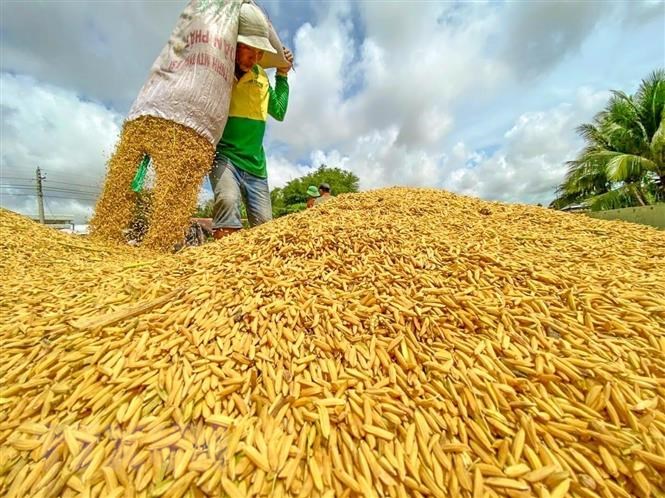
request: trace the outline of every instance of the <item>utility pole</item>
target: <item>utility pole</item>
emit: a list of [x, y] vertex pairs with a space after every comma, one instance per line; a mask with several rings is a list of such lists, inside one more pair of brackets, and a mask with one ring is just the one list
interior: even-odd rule
[[38, 166], [36, 171], [37, 187], [37, 192], [39, 216], [40, 223], [45, 224], [44, 207], [43, 197], [42, 180], [46, 178], [45, 176], [42, 176], [41, 171]]

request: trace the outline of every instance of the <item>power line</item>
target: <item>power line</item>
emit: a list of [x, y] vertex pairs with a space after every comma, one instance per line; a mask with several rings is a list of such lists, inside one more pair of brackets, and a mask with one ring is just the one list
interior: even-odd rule
[[[54, 183], [63, 184], [69, 186], [74, 186], [95, 189], [99, 189], [102, 187], [99, 185], [85, 184], [75, 183], [67, 181], [53, 180], [46, 178], [42, 181], [45, 183]], [[0, 181], [5, 180], [16, 180], [26, 182], [31, 182], [34, 186], [35, 179], [33, 178], [4, 176], [0, 175]]]
[[30, 186], [18, 185], [12, 185], [2, 184], [4, 185], [0, 185], [0, 188], [13, 189], [28, 189], [32, 190], [35, 188], [34, 185]]
[[46, 183], [56, 183], [74, 186], [77, 186], [91, 188], [99, 189], [101, 187], [94, 185], [73, 183], [64, 181], [48, 180], [47, 178]]
[[[64, 196], [48, 195], [49, 198], [54, 199], [62, 199], [95, 201], [98, 199], [96, 197], [92, 197], [70, 196]], [[35, 197], [39, 194], [33, 193], [35, 194], [22, 193], [18, 194], [9, 194], [10, 196], [17, 197]]]
[[68, 188], [54, 187], [45, 186], [45, 190], [48, 190], [56, 192], [67, 192], [80, 193], [95, 194], [99, 194], [99, 190], [94, 191], [92, 190], [84, 190], [72, 188], [72, 189]]
[[66, 200], [75, 201], [85, 203], [94, 203], [98, 200], [97, 199], [91, 198], [69, 197], [55, 196], [48, 196], [47, 199], [51, 199]]
[[19, 177], [15, 177], [0, 175], [0, 179], [22, 180], [34, 181], [34, 178]]
[[[80, 193], [84, 194], [97, 195], [101, 191], [88, 191], [77, 189], [71, 189], [58, 187], [54, 187], [44, 186], [43, 189], [46, 192], [59, 192]], [[27, 190], [33, 190], [35, 186], [16, 185], [0, 184], [0, 188], [8, 189]]]
[[[61, 182], [68, 183], [73, 180], [74, 181], [80, 181], [84, 179], [79, 177], [74, 173], [53, 172], [49, 172], [48, 175], [50, 181], [57, 182]], [[94, 179], [90, 181], [95, 181]]]
[[[47, 176], [42, 174], [42, 170], [37, 166], [36, 178], [30, 178], [15, 176], [0, 176], [0, 194], [9, 197], [37, 197], [39, 210], [40, 222], [44, 222], [44, 198], [53, 199], [72, 200], [87, 203], [92, 203], [96, 202], [101, 191], [100, 187], [91, 185], [58, 180], [46, 180], [54, 186], [44, 184]], [[33, 191], [31, 193], [23, 192], [27, 190]], [[17, 184], [14, 182], [22, 182]], [[17, 193], [13, 191], [20, 191]]]
[[65, 195], [67, 194], [59, 195], [47, 194], [49, 193], [45, 194], [45, 195], [52, 199], [68, 199], [85, 200], [96, 201], [97, 197], [95, 196], [79, 195]]
[[[28, 184], [32, 186], [36, 185], [35, 184], [35, 180], [34, 179], [30, 180], [26, 179], [27, 180], [17, 180], [21, 182], [22, 183], [15, 183], [16, 181], [11, 182], [12, 184], [23, 185]], [[4, 180], [5, 179], [0, 179], [0, 181]]]
[[52, 210], [51, 209], [49, 204], [47, 200], [45, 198], [45, 204], [48, 210], [52, 217], [55, 217]]
[[76, 189], [59, 188], [49, 187], [45, 187], [45, 191], [59, 192], [80, 193], [86, 194], [95, 195], [99, 194], [99, 191], [87, 191]]

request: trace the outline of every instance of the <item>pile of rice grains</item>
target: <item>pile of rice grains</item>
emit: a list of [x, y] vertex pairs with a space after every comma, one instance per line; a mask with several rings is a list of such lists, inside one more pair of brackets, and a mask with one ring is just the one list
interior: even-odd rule
[[[60, 235], [11, 213], [0, 211], [0, 243], [3, 249], [0, 336], [0, 493], [4, 496], [138, 496], [449, 497], [665, 497], [665, 234], [654, 229], [525, 206], [490, 203], [433, 190], [389, 189], [339, 197], [321, 206], [173, 255]], [[128, 145], [115, 155], [130, 164], [144, 151]], [[181, 156], [175, 147], [166, 157], [175, 165]]]
[[151, 200], [149, 226], [142, 245], [148, 248], [159, 250], [169, 250], [182, 241], [191, 216], [194, 211], [200, 187], [204, 176], [212, 165], [214, 149], [210, 142], [190, 128], [171, 121], [150, 116], [145, 116], [125, 123], [115, 152], [109, 160], [107, 177], [91, 223], [91, 229], [95, 237], [105, 241], [125, 242], [124, 231], [130, 226], [139, 196], [129, 187], [145, 154], [149, 156], [155, 171], [156, 181]]

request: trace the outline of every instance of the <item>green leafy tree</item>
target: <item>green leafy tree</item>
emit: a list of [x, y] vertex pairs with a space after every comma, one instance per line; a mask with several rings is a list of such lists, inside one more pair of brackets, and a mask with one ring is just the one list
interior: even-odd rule
[[209, 199], [203, 203], [198, 205], [194, 214], [194, 217], [199, 218], [211, 218], [213, 209], [213, 199]]
[[614, 91], [604, 110], [597, 114], [592, 122], [578, 127], [578, 132], [585, 140], [586, 146], [576, 159], [567, 163], [568, 171], [564, 181], [557, 191], [558, 197], [551, 205], [557, 209], [571, 204], [586, 203], [593, 211], [649, 204], [665, 200], [665, 70], [657, 70], [644, 79], [635, 95], [630, 96], [620, 91]]
[[[273, 216], [275, 218], [306, 209], [307, 198], [306, 191], [311, 184], [317, 187], [322, 183], [328, 183], [331, 187], [331, 194], [334, 196], [342, 193], [357, 192], [359, 187], [359, 178], [351, 172], [338, 168], [321, 165], [318, 169], [304, 176], [290, 181], [283, 188], [274, 188], [270, 193]], [[209, 200], [197, 207], [194, 217], [212, 218], [213, 200]], [[240, 209], [244, 227], [248, 225], [245, 204], [241, 203]]]
[[311, 184], [317, 187], [322, 183], [328, 183], [331, 188], [331, 194], [335, 196], [342, 193], [357, 192], [359, 187], [359, 179], [354, 173], [335, 167], [330, 167], [322, 165], [314, 171], [308, 174], [290, 181], [282, 188], [273, 189], [271, 193], [271, 199], [273, 207], [273, 216], [277, 217], [294, 212], [305, 210], [307, 198], [306, 191]]
[[283, 189], [278, 187], [278, 188], [273, 189], [270, 193], [272, 210], [274, 218], [282, 216], [287, 214], [287, 208], [286, 204], [284, 200]]

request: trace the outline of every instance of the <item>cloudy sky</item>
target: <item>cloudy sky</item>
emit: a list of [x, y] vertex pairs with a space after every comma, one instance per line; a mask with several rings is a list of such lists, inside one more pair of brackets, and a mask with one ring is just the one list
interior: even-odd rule
[[[602, 109], [611, 88], [633, 93], [646, 74], [665, 65], [664, 0], [600, 1], [511, 1], [441, 2], [431, 1], [259, 0], [296, 59], [296, 71], [290, 75], [291, 96], [286, 121], [269, 123], [266, 145], [270, 185], [275, 188], [323, 163], [351, 170], [359, 176], [362, 189], [399, 185], [436, 187], [493, 200], [548, 204], [565, 172], [564, 162], [573, 158], [582, 144], [573, 129]], [[34, 176], [38, 165], [46, 176], [46, 215], [68, 214], [82, 222], [90, 215], [123, 120], [181, 12], [186, 1], [56, 0], [51, 1], [1, 0], [0, 5], [0, 206], [35, 215]], [[206, 181], [203, 196], [210, 194]]]

